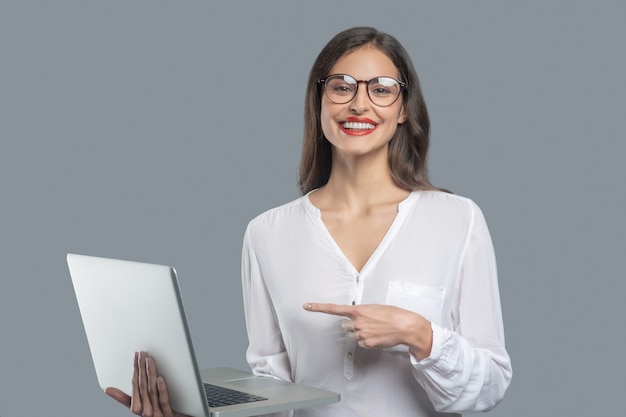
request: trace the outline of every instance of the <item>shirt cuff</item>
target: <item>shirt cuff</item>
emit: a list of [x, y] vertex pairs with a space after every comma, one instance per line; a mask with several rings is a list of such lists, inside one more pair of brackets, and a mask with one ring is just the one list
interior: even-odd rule
[[431, 322], [431, 326], [433, 334], [432, 335], [433, 338], [431, 351], [429, 356], [421, 360], [421, 361], [412, 355], [410, 357], [411, 364], [414, 368], [419, 370], [427, 368], [434, 364], [442, 357], [444, 344], [447, 338], [446, 334], [447, 334], [446, 330], [436, 324]]

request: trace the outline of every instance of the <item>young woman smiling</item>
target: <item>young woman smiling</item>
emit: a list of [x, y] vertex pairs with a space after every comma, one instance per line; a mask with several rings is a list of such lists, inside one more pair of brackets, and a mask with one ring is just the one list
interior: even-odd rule
[[[323, 48], [311, 70], [306, 94], [303, 150], [299, 173], [299, 186], [302, 197], [261, 214], [249, 223], [243, 241], [242, 278], [246, 323], [249, 339], [247, 359], [255, 374], [316, 386], [341, 393], [341, 403], [293, 411], [294, 416], [428, 417], [489, 410], [500, 402], [512, 378], [511, 362], [505, 347], [494, 250], [483, 214], [472, 200], [432, 187], [425, 172], [429, 137], [429, 118], [415, 71], [407, 53], [395, 38], [372, 28], [358, 27], [339, 33]], [[107, 393], [131, 408], [135, 414], [173, 416], [164, 380], [157, 377], [154, 361], [143, 354], [137, 356], [132, 398], [112, 388]]]
[[436, 416], [490, 410], [502, 399], [512, 377], [511, 364], [505, 348], [494, 252], [484, 217], [474, 201], [432, 187], [425, 172], [429, 137], [429, 120], [418, 79], [408, 54], [395, 38], [371, 28], [356, 27], [340, 33], [325, 46], [312, 67], [307, 88], [303, 150], [299, 173], [301, 198], [261, 214], [249, 223], [244, 239], [242, 271], [245, 309], [249, 341], [247, 359], [255, 373], [340, 391], [342, 399], [338, 404], [294, 411], [296, 416]]

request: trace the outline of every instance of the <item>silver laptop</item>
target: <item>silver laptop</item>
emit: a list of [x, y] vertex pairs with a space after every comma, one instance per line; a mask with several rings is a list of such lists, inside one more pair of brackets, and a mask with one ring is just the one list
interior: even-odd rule
[[[243, 417], [333, 403], [341, 399], [337, 393], [266, 377], [256, 377], [250, 373], [229, 368], [218, 368], [199, 371], [194, 353], [175, 270], [169, 266], [119, 260], [73, 254], [67, 254], [67, 261], [98, 380], [101, 388], [116, 387], [130, 395], [134, 352], [145, 351], [156, 360], [158, 372], [166, 378], [173, 408], [177, 411], [194, 416]], [[228, 396], [243, 397], [238, 399], [221, 399]], [[223, 402], [216, 403], [215, 395]], [[214, 394], [215, 390], [228, 392]]]

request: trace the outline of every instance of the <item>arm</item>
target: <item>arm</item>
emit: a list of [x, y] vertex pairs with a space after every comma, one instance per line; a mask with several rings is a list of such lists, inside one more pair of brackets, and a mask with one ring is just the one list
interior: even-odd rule
[[[245, 319], [249, 342], [246, 354], [246, 359], [255, 375], [272, 377], [283, 380], [291, 381], [291, 370], [286, 350], [284, 346], [281, 332], [277, 322], [270, 298], [262, 278], [260, 268], [252, 244], [249, 228], [245, 232], [242, 254], [242, 283]], [[291, 410], [260, 416], [261, 417], [291, 417], [293, 414]]]
[[457, 283], [454, 316], [454, 329], [445, 329], [433, 323], [433, 345], [430, 356], [420, 361], [412, 356], [415, 377], [424, 388], [436, 409], [443, 412], [473, 412], [490, 410], [500, 402], [511, 381], [512, 372], [510, 359], [505, 349], [504, 336], [495, 258], [492, 242], [483, 216], [478, 207], [472, 204], [473, 216], [459, 272], [459, 279]]
[[491, 347], [474, 346], [461, 334], [445, 329], [427, 320], [418, 314], [394, 306], [382, 305], [370, 305], [348, 306], [332, 304], [308, 303], [303, 306], [305, 310], [343, 316], [347, 318], [341, 327], [364, 348], [373, 349], [383, 349], [403, 344], [408, 346], [414, 375], [416, 379], [425, 390], [436, 410], [442, 412], [459, 413], [485, 411], [492, 409], [502, 398], [510, 382], [511, 374], [510, 361], [503, 345], [496, 339]]
[[253, 246], [249, 227], [244, 236], [242, 256], [242, 284], [246, 325], [249, 341], [246, 358], [252, 370], [255, 375], [272, 376], [279, 379], [291, 381], [291, 370], [287, 354], [283, 342], [281, 331], [277, 322], [272, 302], [266, 288]]

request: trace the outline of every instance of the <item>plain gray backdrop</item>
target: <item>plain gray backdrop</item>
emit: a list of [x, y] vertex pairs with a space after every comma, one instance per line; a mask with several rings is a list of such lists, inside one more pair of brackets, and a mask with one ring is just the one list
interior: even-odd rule
[[302, 136], [304, 89], [310, 66], [325, 43], [339, 31], [355, 25], [372, 25], [397, 37], [407, 48], [418, 71], [432, 120], [431, 176], [434, 183], [474, 199], [485, 211], [496, 248], [508, 348], [513, 361], [514, 379], [506, 398], [490, 416], [610, 416], [623, 414], [624, 378], [624, 268], [626, 225], [624, 120], [626, 116], [626, 57], [624, 53], [626, 5], [623, 1], [382, 1], [336, 2], [83, 0], [69, 1], [3, 0], [0, 4], [0, 416], [129, 416], [129, 412], [100, 392], [64, 259], [67, 251], [170, 264], [177, 268], [200, 367], [226, 365], [245, 369], [246, 338], [240, 289], [240, 248], [245, 225], [256, 214], [297, 197], [296, 174]]

